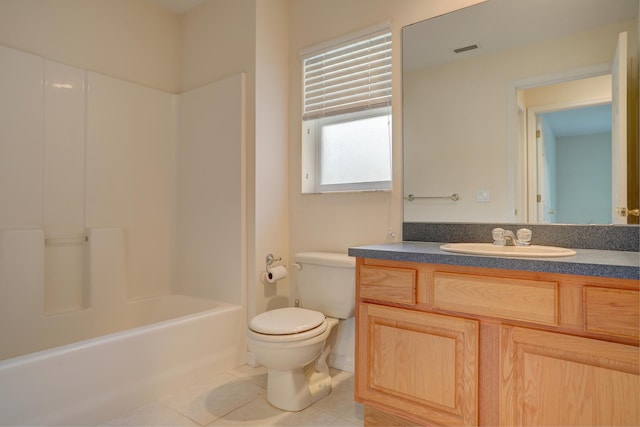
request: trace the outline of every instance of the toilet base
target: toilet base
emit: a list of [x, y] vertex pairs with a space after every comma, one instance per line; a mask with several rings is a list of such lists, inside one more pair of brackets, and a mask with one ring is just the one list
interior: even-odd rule
[[315, 361], [305, 367], [298, 368], [291, 371], [280, 371], [272, 369], [268, 369], [268, 378], [267, 399], [272, 406], [288, 411], [299, 411], [307, 407], [326, 396], [329, 395], [332, 389], [332, 380], [328, 372], [318, 372], [315, 368]]

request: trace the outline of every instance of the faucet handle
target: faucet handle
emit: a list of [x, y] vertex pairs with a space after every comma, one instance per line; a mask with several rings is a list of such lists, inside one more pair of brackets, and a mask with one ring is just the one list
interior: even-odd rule
[[500, 228], [494, 228], [492, 231], [493, 244], [496, 245], [504, 246], [506, 242], [504, 235], [504, 229]]
[[518, 245], [525, 246], [531, 245], [530, 244], [530, 243], [532, 236], [532, 232], [530, 229], [522, 228], [523, 229], [518, 229], [516, 234], [518, 242]]

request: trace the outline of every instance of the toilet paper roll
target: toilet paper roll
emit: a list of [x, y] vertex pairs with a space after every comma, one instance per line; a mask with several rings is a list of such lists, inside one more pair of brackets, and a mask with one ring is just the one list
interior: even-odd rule
[[267, 282], [270, 283], [275, 283], [279, 280], [283, 279], [287, 277], [287, 271], [285, 267], [286, 266], [277, 266], [269, 268], [269, 270], [265, 276]]

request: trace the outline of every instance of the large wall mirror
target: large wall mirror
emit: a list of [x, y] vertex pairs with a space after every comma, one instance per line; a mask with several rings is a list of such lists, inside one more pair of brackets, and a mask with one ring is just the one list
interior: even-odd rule
[[403, 28], [403, 66], [404, 220], [408, 222], [514, 222], [582, 224], [637, 223], [637, 217], [628, 213], [638, 208], [637, 100], [638, 96], [638, 0], [489, 0]]

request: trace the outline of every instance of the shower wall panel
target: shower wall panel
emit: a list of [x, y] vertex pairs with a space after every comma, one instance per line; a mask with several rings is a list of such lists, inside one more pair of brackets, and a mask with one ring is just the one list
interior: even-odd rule
[[178, 293], [207, 297], [234, 304], [242, 304], [246, 278], [246, 219], [245, 212], [246, 186], [244, 118], [245, 114], [245, 78], [243, 74], [238, 74], [179, 95], [179, 132], [176, 217], [176, 273], [175, 288]]
[[44, 59], [44, 131], [43, 136], [44, 160], [42, 165], [44, 177], [43, 182], [43, 208], [42, 227], [45, 231], [45, 262], [44, 313], [51, 314], [72, 311], [88, 307], [88, 295], [85, 277], [85, 223], [84, 219], [85, 163], [85, 123], [86, 71]]
[[84, 70], [47, 60], [44, 60], [44, 164], [44, 210], [43, 217], [44, 227], [49, 236], [81, 236], [84, 232], [84, 219], [85, 119], [86, 74]]
[[129, 288], [128, 298], [134, 298], [171, 293], [171, 234], [173, 221], [175, 161], [175, 120], [174, 95], [116, 79], [96, 73], [89, 72], [88, 80], [86, 184], [86, 227], [120, 227], [126, 230], [126, 253]]
[[[88, 227], [116, 227], [124, 230], [128, 288], [126, 297], [135, 298], [172, 293], [172, 237], [174, 217], [176, 116], [174, 95], [51, 61], [35, 55], [0, 46], [0, 196], [0, 230], [34, 229], [43, 231], [44, 263], [44, 283], [37, 284], [43, 297], [39, 304], [41, 314], [50, 315], [86, 309], [91, 305], [86, 238]], [[10, 289], [15, 285], [3, 282], [1, 286]]]
[[43, 91], [41, 83], [43, 79], [43, 61], [39, 57], [0, 46], [0, 131], [0, 228], [42, 227], [42, 181], [43, 146], [42, 142], [43, 128]]

